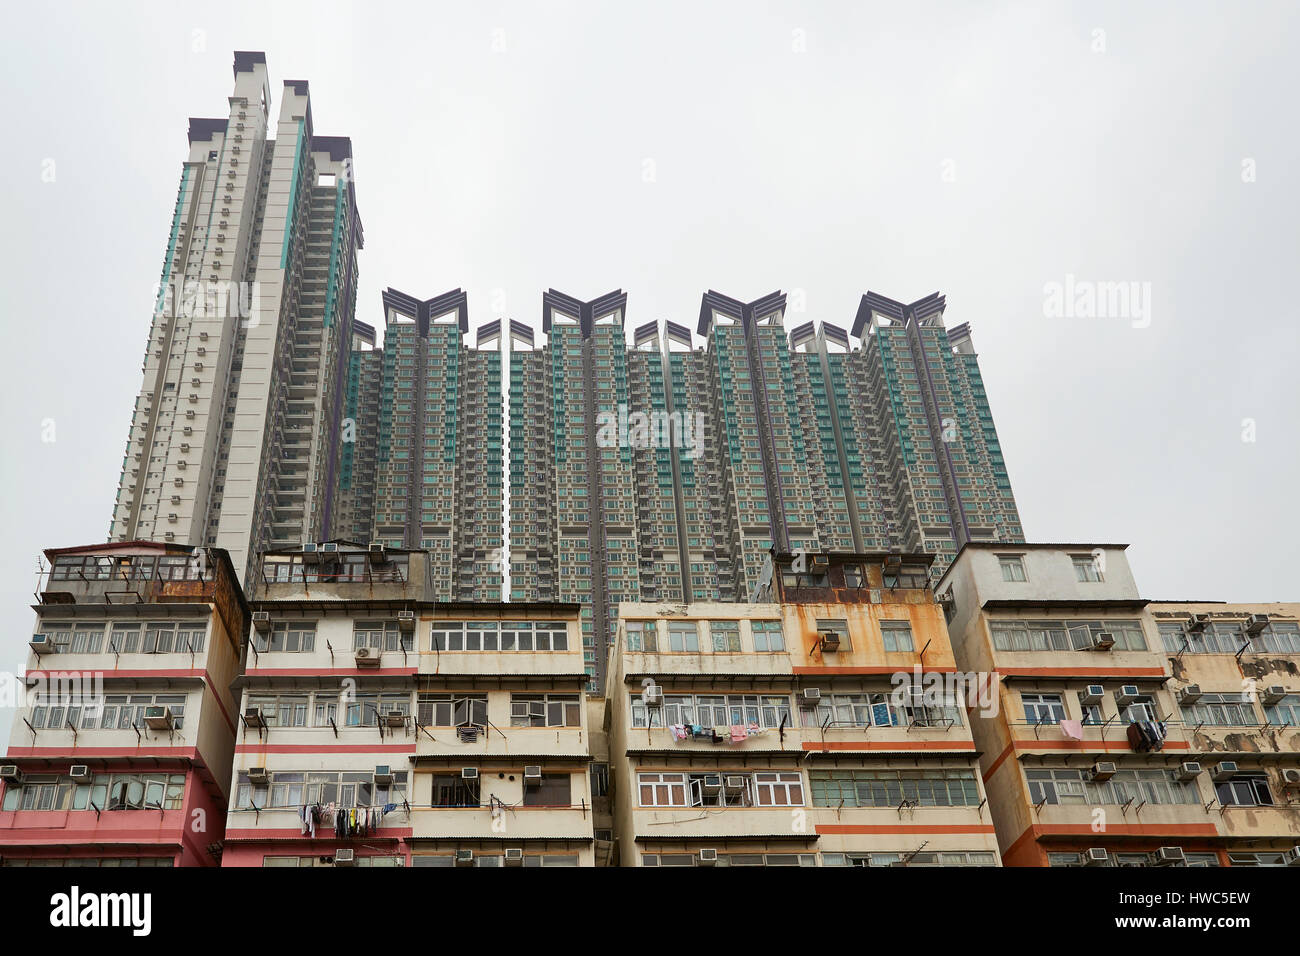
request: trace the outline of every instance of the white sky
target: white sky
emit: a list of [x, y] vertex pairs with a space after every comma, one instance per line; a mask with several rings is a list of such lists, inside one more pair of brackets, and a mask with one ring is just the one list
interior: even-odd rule
[[[106, 535], [185, 146], [188, 116], [225, 116], [233, 49], [265, 50], [276, 95], [285, 79], [308, 79], [317, 133], [352, 136], [364, 234], [358, 319], [381, 325], [379, 291], [390, 284], [419, 297], [466, 288], [472, 329], [502, 313], [537, 326], [545, 287], [587, 299], [620, 286], [629, 293], [627, 324], [667, 318], [693, 327], [706, 288], [744, 299], [801, 289], [807, 310], [786, 320], [849, 323], [866, 289], [908, 301], [940, 289], [948, 298], [947, 324], [969, 321], [1027, 535], [1032, 541], [1126, 542], [1141, 592], [1153, 598], [1300, 599], [1289, 573], [1300, 527], [1293, 504], [1300, 464], [1300, 405], [1294, 379], [1300, 342], [1286, 289], [1300, 253], [1300, 133], [1294, 121], [1300, 15], [1292, 4], [512, 3], [271, 3], [25, 5], [8, 10], [0, 51], [6, 129], [0, 156], [0, 311], [9, 362], [0, 383], [4, 453], [1, 457], [0, 671], [23, 668], [38, 550], [102, 541]], [[1043, 287], [1076, 281], [1150, 283], [1151, 319], [1046, 317]], [[1255, 441], [1243, 441], [1243, 419], [1254, 420]]]

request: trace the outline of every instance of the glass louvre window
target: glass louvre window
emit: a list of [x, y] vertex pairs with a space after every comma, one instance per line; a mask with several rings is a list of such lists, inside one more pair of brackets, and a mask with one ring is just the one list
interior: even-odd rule
[[785, 650], [782, 626], [780, 620], [754, 620], [751, 624], [755, 648], [755, 652], [776, 652]]
[[871, 770], [809, 771], [813, 805], [820, 807], [898, 807], [905, 800], [920, 806], [977, 806], [980, 802], [979, 790], [973, 772], [953, 769], [928, 771], [914, 770]]
[[648, 652], [653, 653], [657, 651], [656, 630], [656, 622], [652, 620], [628, 620], [626, 624], [626, 635], [627, 647], [628, 651]]
[[487, 726], [487, 695], [429, 694], [423, 693], [418, 696], [417, 707], [417, 720], [422, 726], [451, 727], [472, 725]]
[[881, 627], [883, 644], [885, 652], [911, 652], [915, 650], [911, 627], [908, 622], [898, 621], [881, 621]]
[[712, 650], [716, 653], [739, 653], [741, 649], [740, 643], [739, 624], [735, 621], [709, 621], [709, 627], [712, 644]]
[[1243, 692], [1224, 694], [1203, 694], [1195, 703], [1180, 706], [1184, 725], [1194, 727], [1201, 724], [1216, 726], [1245, 727], [1257, 726], [1258, 722], [1252, 703], [1244, 697]]
[[1061, 695], [1057, 694], [1034, 694], [1022, 693], [1021, 698], [1024, 709], [1026, 722], [1033, 724], [1055, 724], [1066, 718], [1066, 714]]

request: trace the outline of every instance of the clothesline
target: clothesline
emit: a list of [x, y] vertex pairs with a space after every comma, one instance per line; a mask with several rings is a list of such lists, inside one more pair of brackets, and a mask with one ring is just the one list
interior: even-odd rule
[[698, 739], [708, 740], [714, 743], [736, 743], [745, 741], [750, 737], [769, 733], [770, 729], [763, 729], [753, 722], [746, 724], [737, 724], [712, 726], [697, 724], [673, 724], [668, 727], [675, 740]]
[[397, 808], [399, 804], [391, 803], [378, 807], [339, 807], [333, 803], [325, 805], [317, 804], [299, 806], [300, 833], [315, 840], [318, 827], [332, 828], [336, 837], [345, 838], [368, 835], [382, 825], [383, 817]]

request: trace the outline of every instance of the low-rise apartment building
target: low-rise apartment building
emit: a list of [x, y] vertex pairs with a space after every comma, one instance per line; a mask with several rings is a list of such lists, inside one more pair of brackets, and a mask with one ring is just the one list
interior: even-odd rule
[[612, 798], [619, 860], [623, 866], [718, 865], [868, 866], [873, 865], [998, 865], [997, 844], [942, 613], [928, 585], [930, 555], [820, 554], [769, 558], [755, 603], [623, 604], [609, 667], [608, 700]]
[[45, 551], [49, 564], [38, 585], [34, 633], [7, 754], [0, 762], [0, 861], [5, 866], [218, 866], [229, 796], [236, 709], [230, 686], [240, 667], [240, 646], [248, 628], [249, 610], [227, 553], [221, 549], [131, 541]]
[[[972, 725], [1005, 866], [1096, 866], [1230, 865], [1262, 850], [1283, 858], [1300, 840], [1300, 809], [1280, 806], [1285, 775], [1300, 755], [1282, 743], [1294, 734], [1277, 725], [1275, 748], [1258, 744], [1249, 713], [1264, 713], [1241, 694], [1247, 667], [1273, 676], [1288, 669], [1284, 654], [1261, 653], [1266, 665], [1220, 650], [1202, 655], [1183, 648], [1185, 628], [1216, 634], [1220, 628], [1208, 618], [1189, 625], [1198, 607], [1154, 605], [1141, 597], [1121, 544], [981, 544], [969, 543], [936, 587], [963, 671], [998, 675], [997, 709], [972, 714]], [[1296, 606], [1271, 605], [1261, 633], [1291, 648]], [[1217, 605], [1226, 632], [1246, 634], [1250, 609], [1227, 611]], [[1278, 675], [1266, 682], [1289, 690], [1297, 684]]]
[[589, 752], [578, 606], [434, 602], [428, 552], [336, 541], [261, 556], [248, 663], [241, 685], [241, 726], [227, 835], [226, 865], [289, 866], [397, 866], [592, 865], [593, 819], [588, 779]]

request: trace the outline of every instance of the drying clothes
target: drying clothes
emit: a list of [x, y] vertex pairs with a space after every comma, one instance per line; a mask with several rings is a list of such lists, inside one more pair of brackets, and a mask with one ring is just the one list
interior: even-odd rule
[[309, 831], [309, 825], [308, 821], [311, 808], [305, 805], [298, 808], [298, 813], [300, 824], [300, 835], [307, 835]]
[[1065, 719], [1058, 722], [1065, 737], [1075, 740], [1082, 740], [1083, 738], [1081, 721]]
[[746, 740], [748, 735], [743, 724], [736, 724], [730, 726], [730, 740], [733, 742], [742, 742]]
[[747, 734], [751, 736], [761, 733], [761, 728], [755, 723], [752, 722], [747, 725], [746, 730]]
[[674, 724], [669, 728], [674, 739], [677, 740], [685, 740], [688, 736], [687, 728], [681, 724]]
[[1126, 733], [1127, 739], [1132, 750], [1142, 752], [1146, 751], [1148, 746], [1140, 728], [1137, 723], [1130, 723], [1127, 728]]
[[690, 732], [693, 737], [711, 737], [711, 732], [709, 729], [704, 727], [699, 724], [690, 724]]

